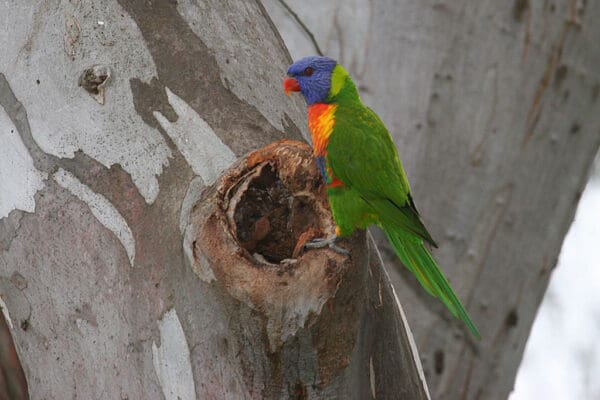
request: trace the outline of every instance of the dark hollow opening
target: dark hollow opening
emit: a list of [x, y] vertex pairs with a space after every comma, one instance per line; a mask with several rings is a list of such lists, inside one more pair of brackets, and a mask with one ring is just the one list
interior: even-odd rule
[[435, 372], [439, 375], [443, 373], [444, 367], [444, 360], [445, 356], [443, 351], [439, 349], [435, 351], [434, 356], [434, 368]]
[[259, 253], [270, 263], [278, 263], [285, 259], [292, 258], [295, 247], [301, 234], [311, 229], [320, 230], [319, 218], [315, 210], [314, 199], [304, 196], [294, 196], [281, 180], [273, 166], [268, 164], [263, 166], [258, 176], [254, 176], [236, 206], [234, 217], [237, 233], [237, 239], [241, 246], [251, 254]]
[[512, 328], [516, 326], [518, 322], [518, 315], [516, 309], [511, 309], [513, 310], [510, 310], [506, 317], [505, 322], [505, 324], [508, 328]]

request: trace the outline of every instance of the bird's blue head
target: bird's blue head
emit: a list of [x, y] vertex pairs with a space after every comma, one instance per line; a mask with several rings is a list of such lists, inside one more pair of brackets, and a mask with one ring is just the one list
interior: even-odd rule
[[326, 101], [330, 94], [333, 69], [337, 66], [337, 62], [331, 58], [320, 56], [311, 56], [300, 59], [289, 67], [287, 73], [288, 77], [284, 81], [284, 90], [287, 95], [293, 91], [300, 91], [309, 105]]

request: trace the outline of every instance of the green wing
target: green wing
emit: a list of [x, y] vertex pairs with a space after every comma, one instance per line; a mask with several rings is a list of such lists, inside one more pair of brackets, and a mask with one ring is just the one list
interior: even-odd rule
[[412, 199], [409, 194], [409, 201], [407, 205], [400, 207], [388, 199], [365, 199], [378, 213], [380, 215], [385, 216], [385, 221], [412, 233], [437, 248], [437, 244], [433, 239], [423, 224], [417, 212], [412, 203]]
[[357, 104], [340, 106], [336, 112], [336, 121], [328, 147], [328, 162], [335, 176], [347, 185], [357, 191], [366, 202], [370, 204], [381, 218], [386, 222], [392, 224], [421, 238], [437, 248], [436, 244], [422, 222], [412, 200], [409, 184], [394, 144], [384, 124], [373, 111], [358, 101]]

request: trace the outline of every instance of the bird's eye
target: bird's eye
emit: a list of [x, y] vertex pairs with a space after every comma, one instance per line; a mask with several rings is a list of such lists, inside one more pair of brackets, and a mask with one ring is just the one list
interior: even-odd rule
[[314, 70], [312, 67], [309, 67], [305, 68], [303, 75], [304, 74], [306, 76], [311, 76], [313, 74]]

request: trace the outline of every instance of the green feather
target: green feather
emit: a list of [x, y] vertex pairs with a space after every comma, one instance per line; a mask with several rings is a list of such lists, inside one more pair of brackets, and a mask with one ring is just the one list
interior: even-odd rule
[[395, 204], [391, 199], [371, 199], [366, 201], [381, 215], [386, 215], [386, 219], [394, 223], [394, 225], [417, 236], [426, 241], [433, 246], [437, 248], [437, 245], [431, 236], [428, 232], [420, 219], [416, 209], [408, 202], [404, 205]]
[[373, 224], [383, 227], [399, 258], [429, 293], [438, 298], [447, 306], [451, 313], [463, 321], [476, 338], [481, 336], [433, 259], [423, 245], [423, 241], [437, 245], [423, 224], [412, 199], [410, 187], [395, 146], [384, 124], [374, 112], [362, 103], [354, 84], [345, 70], [337, 65], [332, 76], [332, 86], [327, 102], [336, 104], [335, 123], [327, 147], [326, 163], [333, 173], [345, 185], [328, 189], [331, 209], [341, 236], [349, 235], [355, 230]]
[[425, 247], [420, 239], [414, 237], [393, 226], [384, 226], [383, 228], [386, 235], [403, 264], [413, 273], [421, 284], [430, 294], [439, 299], [444, 303], [454, 316], [463, 321], [474, 336], [479, 339], [481, 338], [480, 333], [470, 318], [445, 277]]

